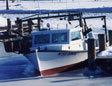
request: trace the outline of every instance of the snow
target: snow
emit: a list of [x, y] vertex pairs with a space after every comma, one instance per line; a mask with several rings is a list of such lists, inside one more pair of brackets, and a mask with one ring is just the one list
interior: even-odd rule
[[7, 24], [7, 20], [4, 18], [0, 16], [0, 26], [6, 26]]
[[[29, 2], [25, 1], [19, 1], [17, 0], [17, 1], [13, 3], [10, 1], [9, 2], [9, 9], [11, 10], [7, 11], [8, 12], [17, 11], [17, 12], [19, 11], [23, 12], [23, 11], [27, 12], [31, 11], [32, 12], [40, 10], [56, 10], [71, 9], [80, 9], [84, 8], [82, 9], [97, 8], [105, 8], [112, 9], [111, 6], [112, 8], [112, 1], [110, 0], [106, 1], [108, 0], [100, 0], [96, 1], [92, 0], [79, 0], [81, 1], [77, 0], [62, 0], [58, 1], [60, 0], [48, 1], [40, 1], [42, 0], [36, 1], [27, 1]], [[6, 9], [5, 5], [5, 1], [0, 1], [0, 12], [7, 12], [5, 10]]]
[[[66, 9], [64, 8], [68, 9], [72, 9], [76, 8], [74, 9], [79, 8], [94, 8], [107, 7], [111, 7], [112, 5], [111, 6], [112, 2], [111, 1], [107, 1], [105, 0], [105, 2], [100, 1], [96, 2], [91, 0], [79, 0], [81, 1], [78, 0], [73, 2], [69, 0], [62, 0], [60, 4], [60, 2], [55, 3], [57, 2], [45, 2], [47, 3], [40, 1], [36, 1], [35, 3], [33, 2], [34, 3], [30, 2], [24, 2], [24, 1], [17, 3], [10, 3], [10, 8], [13, 9], [18, 9], [23, 10], [24, 7], [26, 11], [27, 10], [31, 10], [46, 9], [52, 10], [61, 9]], [[25, 8], [24, 6], [25, 3]]]
[[107, 49], [103, 51], [98, 54], [98, 56], [112, 56], [112, 46], [110, 46], [106, 48]]

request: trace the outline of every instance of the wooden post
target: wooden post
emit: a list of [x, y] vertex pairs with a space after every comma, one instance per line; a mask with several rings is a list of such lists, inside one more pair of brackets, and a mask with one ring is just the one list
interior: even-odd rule
[[10, 34], [11, 34], [10, 29], [11, 31], [12, 27], [10, 19], [7, 19], [7, 26], [8, 24], [7, 33]]
[[24, 33], [23, 26], [23, 24], [21, 20], [20, 21], [19, 25], [20, 27], [19, 28], [22, 34]]
[[33, 24], [31, 19], [28, 20], [28, 26], [29, 32], [30, 34], [33, 28], [32, 24], [33, 26]]
[[98, 34], [99, 44], [99, 50], [100, 52], [106, 49], [106, 38], [105, 34]]
[[109, 46], [111, 46], [112, 44], [112, 30], [110, 30], [108, 31], [109, 37]]
[[107, 38], [107, 29], [106, 20], [106, 16], [102, 17], [104, 18], [104, 26], [103, 26], [105, 29], [106, 41], [107, 42], [108, 41]]
[[9, 6], [8, 3], [9, 5], [8, 0], [6, 0], [6, 10], [9, 10]]
[[82, 26], [83, 28], [82, 16], [82, 12], [80, 12], [79, 24], [81, 28]]
[[22, 20], [18, 18], [17, 17], [17, 22], [16, 22], [18, 25], [18, 30], [22, 35], [23, 33], [23, 27]]
[[96, 56], [96, 40], [94, 39], [88, 39], [88, 69], [94, 71], [96, 68], [95, 62]]
[[39, 17], [38, 20], [38, 28], [40, 32], [40, 23], [41, 19]]

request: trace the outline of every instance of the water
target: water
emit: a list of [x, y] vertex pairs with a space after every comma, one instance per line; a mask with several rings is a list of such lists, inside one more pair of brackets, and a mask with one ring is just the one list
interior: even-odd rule
[[[76, 71], [76, 70], [68, 72], [62, 73], [60, 73], [60, 74], [56, 76], [42, 77], [37, 77], [35, 76], [39, 76], [35, 73], [33, 65], [22, 55], [19, 55], [11, 53], [7, 53], [5, 52], [2, 44], [0, 42], [0, 86], [75, 86], [73, 85], [80, 86], [111, 86], [112, 82], [111, 84], [112, 78], [110, 75], [105, 77], [95, 77], [97, 78], [92, 77], [88, 77], [83, 75], [84, 69], [83, 69]], [[22, 79], [23, 78], [25, 79]]]
[[19, 78], [30, 77], [37, 76], [37, 73], [36, 75], [33, 65], [28, 61], [30, 60], [28, 60], [22, 55], [20, 55], [12, 53], [7, 53], [5, 52], [2, 44], [0, 42], [0, 48], [1, 46], [0, 51], [0, 80], [4, 80], [9, 79]]

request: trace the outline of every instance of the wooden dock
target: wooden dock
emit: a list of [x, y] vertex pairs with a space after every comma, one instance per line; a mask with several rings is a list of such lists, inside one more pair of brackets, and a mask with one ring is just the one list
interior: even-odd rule
[[112, 56], [96, 56], [96, 59], [111, 59], [112, 61]]

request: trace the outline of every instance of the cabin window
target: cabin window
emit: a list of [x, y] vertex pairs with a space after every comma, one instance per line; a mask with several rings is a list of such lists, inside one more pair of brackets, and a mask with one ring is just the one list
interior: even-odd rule
[[52, 43], [58, 43], [67, 42], [67, 32], [65, 33], [66, 32], [62, 33], [53, 33], [52, 36]]
[[49, 37], [50, 39], [50, 35], [48, 34], [44, 34], [40, 35], [36, 35], [35, 38], [35, 44], [48, 44], [50, 42]]
[[74, 31], [76, 32], [71, 32], [71, 39], [72, 41], [76, 40], [81, 39], [80, 31]]

